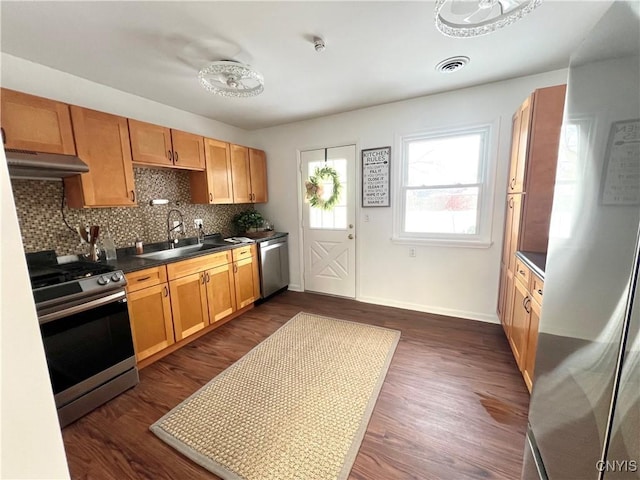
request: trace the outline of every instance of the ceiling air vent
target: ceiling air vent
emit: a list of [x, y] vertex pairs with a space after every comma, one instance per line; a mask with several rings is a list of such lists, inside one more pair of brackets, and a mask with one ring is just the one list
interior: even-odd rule
[[458, 56], [445, 59], [436, 65], [435, 69], [440, 72], [447, 73], [451, 73], [459, 70], [469, 63], [470, 59], [465, 56]]

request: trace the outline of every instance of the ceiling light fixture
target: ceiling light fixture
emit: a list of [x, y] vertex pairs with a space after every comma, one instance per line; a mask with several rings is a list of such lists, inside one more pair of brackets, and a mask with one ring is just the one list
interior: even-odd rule
[[321, 52], [325, 50], [326, 46], [326, 45], [323, 39], [319, 37], [314, 37], [314, 47], [316, 51], [317, 52]]
[[228, 97], [249, 97], [256, 96], [263, 92], [264, 88], [264, 79], [261, 74], [248, 65], [233, 61], [224, 60], [214, 62], [199, 71], [198, 76], [201, 85], [207, 90], [218, 95]]
[[452, 37], [473, 37], [488, 34], [496, 30], [512, 24], [532, 11], [541, 4], [543, 0], [437, 0], [435, 10], [435, 22], [438, 29], [445, 35]]

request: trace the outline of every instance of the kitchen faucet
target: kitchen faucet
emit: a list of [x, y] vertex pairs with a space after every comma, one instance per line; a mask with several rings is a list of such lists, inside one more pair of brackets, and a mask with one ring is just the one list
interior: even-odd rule
[[[179, 242], [177, 238], [172, 239], [172, 232], [178, 229], [180, 233], [184, 235], [184, 223], [183, 214], [179, 210], [175, 209], [169, 209], [167, 216], [167, 235], [168, 241], [170, 248], [174, 248], [176, 243]], [[171, 215], [175, 211], [179, 217], [179, 223], [173, 227], [171, 224]]]

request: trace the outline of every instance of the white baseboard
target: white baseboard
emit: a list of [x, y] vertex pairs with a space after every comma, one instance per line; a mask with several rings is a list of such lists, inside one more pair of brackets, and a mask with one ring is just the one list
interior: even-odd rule
[[489, 314], [460, 310], [405, 302], [401, 302], [393, 300], [374, 297], [361, 296], [355, 299], [361, 302], [400, 308], [434, 314], [473, 320], [496, 324], [500, 324], [497, 314]]
[[288, 286], [288, 290], [296, 292], [302, 292], [304, 291], [301, 286], [302, 285], [294, 284], [289, 284]]

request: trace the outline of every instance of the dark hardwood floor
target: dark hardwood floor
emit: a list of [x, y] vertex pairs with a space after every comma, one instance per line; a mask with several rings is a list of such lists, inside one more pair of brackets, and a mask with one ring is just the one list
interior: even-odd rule
[[263, 340], [299, 311], [304, 311], [401, 330], [402, 336], [350, 476], [351, 480], [450, 479], [519, 479], [526, 426], [529, 397], [500, 325], [437, 316], [306, 293], [284, 292], [178, 351], [142, 370], [140, 384], [62, 430], [72, 479], [212, 479], [219, 478], [190, 461], [158, 439], [147, 429], [151, 424]]

